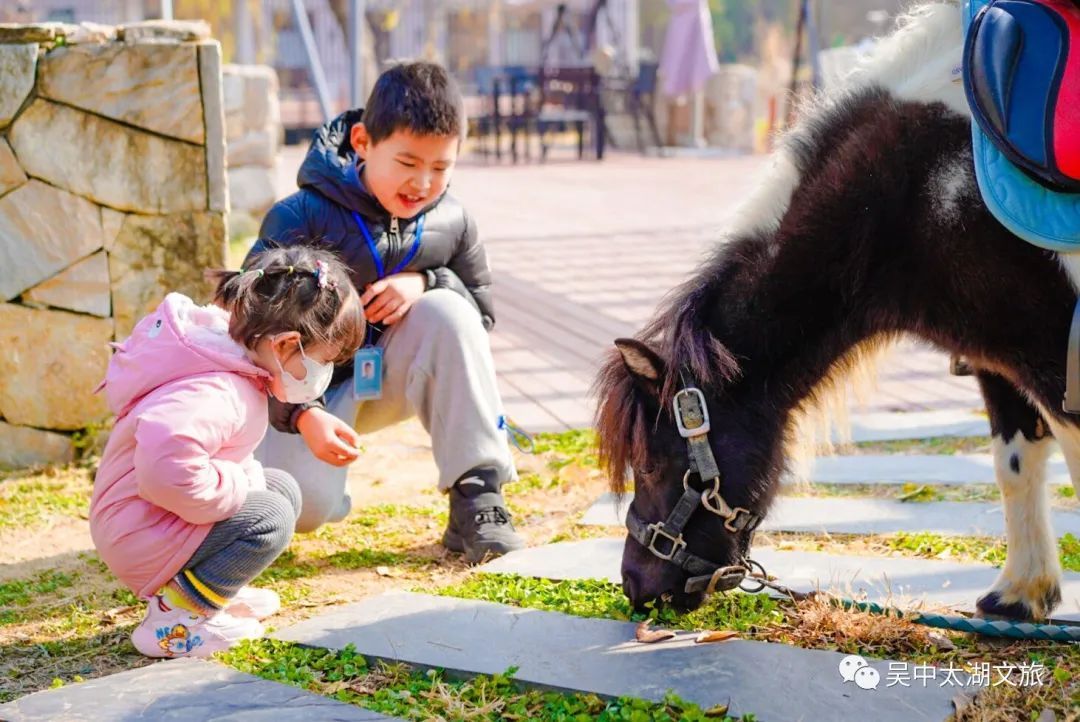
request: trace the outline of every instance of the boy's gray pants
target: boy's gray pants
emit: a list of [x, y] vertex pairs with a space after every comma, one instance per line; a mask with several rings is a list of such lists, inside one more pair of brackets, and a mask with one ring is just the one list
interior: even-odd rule
[[[483, 466], [496, 468], [503, 482], [517, 478], [505, 431], [498, 426], [503, 407], [497, 387], [489, 339], [476, 310], [457, 293], [442, 288], [425, 292], [401, 321], [387, 328], [377, 344], [384, 349], [382, 399], [356, 402], [349, 381], [329, 390], [325, 397], [327, 411], [353, 425], [360, 434], [373, 432], [416, 415], [431, 436], [434, 458], [439, 470], [438, 489], [446, 491], [468, 470]], [[299, 434], [284, 433], [271, 428], [254, 455], [266, 467], [280, 468], [290, 473], [301, 485], [302, 511], [295, 528], [299, 532], [311, 531], [325, 523], [344, 519], [352, 505], [346, 490], [348, 467], [336, 467], [315, 459]]]

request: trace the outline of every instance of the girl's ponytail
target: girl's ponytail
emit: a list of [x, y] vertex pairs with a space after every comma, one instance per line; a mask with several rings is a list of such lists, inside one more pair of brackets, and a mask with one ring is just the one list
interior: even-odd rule
[[261, 337], [287, 331], [299, 331], [303, 345], [327, 344], [341, 346], [343, 359], [349, 357], [363, 342], [365, 323], [358, 295], [345, 266], [330, 252], [307, 246], [298, 245], [284, 248], [273, 248], [251, 257], [243, 271], [210, 271], [207, 278], [216, 284], [215, 302], [231, 312], [230, 336], [250, 349]]

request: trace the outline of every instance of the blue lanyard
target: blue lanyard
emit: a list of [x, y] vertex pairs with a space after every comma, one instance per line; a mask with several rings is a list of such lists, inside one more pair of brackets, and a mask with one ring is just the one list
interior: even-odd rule
[[364, 221], [357, 211], [353, 211], [352, 214], [363, 235], [374, 261], [379, 279], [384, 278], [388, 275], [394, 275], [406, 267], [415, 257], [420, 247], [424, 226], [425, 216], [420, 216], [415, 227], [413, 244], [405, 258], [387, 274], [384, 266], [382, 257], [379, 253], [374, 240]]

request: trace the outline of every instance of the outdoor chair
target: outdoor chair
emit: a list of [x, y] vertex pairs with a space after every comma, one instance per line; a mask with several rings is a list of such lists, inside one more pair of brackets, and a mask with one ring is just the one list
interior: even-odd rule
[[598, 160], [603, 158], [605, 142], [603, 110], [600, 94], [600, 78], [592, 67], [575, 67], [571, 68], [542, 68], [539, 74], [537, 110], [535, 122], [541, 145], [541, 159], [546, 160], [549, 149], [547, 134], [554, 131], [561, 132], [573, 128], [577, 134], [578, 159], [583, 159], [585, 150], [585, 133], [587, 126], [594, 142], [595, 153]]

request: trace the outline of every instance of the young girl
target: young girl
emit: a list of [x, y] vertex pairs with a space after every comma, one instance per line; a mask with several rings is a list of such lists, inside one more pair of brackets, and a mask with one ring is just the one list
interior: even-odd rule
[[217, 284], [215, 305], [200, 307], [182, 294], [170, 293], [154, 313], [141, 320], [111, 360], [103, 386], [117, 420], [96, 476], [90, 512], [91, 532], [99, 554], [116, 576], [149, 604], [146, 617], [131, 635], [134, 647], [151, 657], [206, 656], [264, 632], [258, 619], [275, 613], [281, 604], [275, 592], [245, 587], [286, 548], [301, 508], [298, 483], [284, 471], [262, 467], [251, 455], [268, 428], [267, 393], [287, 403], [302, 403], [319, 397], [329, 384], [335, 361], [349, 357], [364, 341], [363, 309], [345, 268], [332, 254], [301, 246], [266, 251], [252, 258], [244, 272], [212, 272]]

